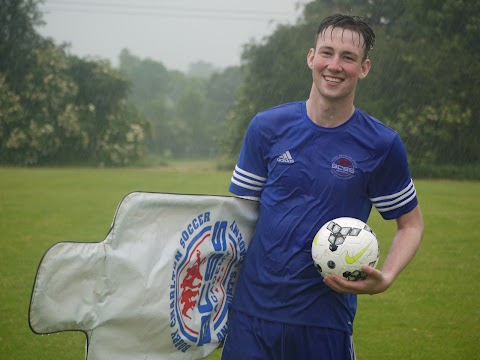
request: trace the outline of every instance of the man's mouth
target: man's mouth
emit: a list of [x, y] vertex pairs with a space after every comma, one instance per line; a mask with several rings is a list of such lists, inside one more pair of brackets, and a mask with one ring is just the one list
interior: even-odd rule
[[324, 79], [329, 82], [339, 83], [343, 81], [342, 79], [336, 77], [324, 76]]

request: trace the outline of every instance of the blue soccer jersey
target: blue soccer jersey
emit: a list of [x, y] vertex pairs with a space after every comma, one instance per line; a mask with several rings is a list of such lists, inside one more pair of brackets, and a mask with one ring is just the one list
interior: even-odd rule
[[352, 333], [354, 316], [356, 311], [356, 296], [351, 294], [338, 294], [324, 284], [313, 263], [311, 255], [311, 243], [316, 233], [325, 222], [338, 217], [353, 217], [367, 222], [373, 204], [385, 219], [395, 219], [412, 210], [417, 204], [416, 192], [409, 172], [406, 153], [402, 142], [397, 133], [380, 122], [358, 109], [347, 122], [335, 128], [318, 127], [307, 115], [305, 101], [282, 105], [258, 114], [249, 125], [229, 189], [234, 195], [260, 200], [260, 211], [255, 233], [246, 255], [235, 293], [233, 308], [262, 319], [297, 325], [318, 326], [335, 329]]

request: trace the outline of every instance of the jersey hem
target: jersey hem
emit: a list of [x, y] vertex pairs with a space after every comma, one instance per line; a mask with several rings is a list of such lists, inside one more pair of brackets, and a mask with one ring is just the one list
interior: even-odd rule
[[239, 309], [233, 306], [232, 305], [232, 309], [236, 311], [247, 315], [253, 317], [274, 323], [291, 325], [294, 326], [302, 326], [319, 328], [330, 329], [338, 331], [344, 332], [350, 335], [353, 335], [353, 322], [351, 329], [332, 326], [330, 325], [321, 325], [301, 322], [289, 321], [280, 321], [277, 319], [271, 318], [267, 316], [260, 316], [251, 312], [247, 311], [243, 309]]

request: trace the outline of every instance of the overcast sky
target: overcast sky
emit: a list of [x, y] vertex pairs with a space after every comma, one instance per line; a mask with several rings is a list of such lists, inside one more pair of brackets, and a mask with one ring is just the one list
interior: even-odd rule
[[309, 0], [244, 0], [240, 1], [222, 0], [46, 0], [40, 8], [44, 14], [46, 25], [38, 29], [42, 35], [52, 37], [56, 44], [67, 42], [71, 44], [70, 52], [81, 57], [90, 56], [109, 59], [115, 67], [118, 63], [118, 55], [123, 48], [129, 49], [131, 53], [142, 58], [150, 58], [163, 63], [167, 68], [187, 71], [189, 64], [199, 61], [205, 61], [222, 68], [239, 64], [243, 45], [252, 39], [259, 40], [273, 32], [278, 24], [293, 24], [301, 14], [301, 6]]

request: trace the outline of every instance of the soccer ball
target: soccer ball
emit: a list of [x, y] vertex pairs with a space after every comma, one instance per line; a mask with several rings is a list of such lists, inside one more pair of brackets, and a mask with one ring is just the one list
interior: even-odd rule
[[362, 265], [366, 264], [375, 268], [378, 262], [380, 252], [378, 242], [376, 236], [370, 227], [362, 221], [358, 219], [346, 217], [342, 217], [330, 221], [323, 225], [317, 233], [312, 242], [312, 258], [319, 273], [323, 276], [337, 274], [351, 281], [355, 281], [366, 278], [366, 274], [361, 269]]

